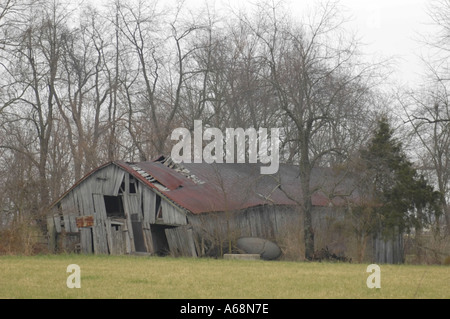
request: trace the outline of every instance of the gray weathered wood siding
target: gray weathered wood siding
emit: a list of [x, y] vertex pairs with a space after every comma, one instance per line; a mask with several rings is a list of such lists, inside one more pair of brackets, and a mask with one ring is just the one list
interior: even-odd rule
[[292, 206], [270, 205], [265, 205], [246, 209], [241, 211], [209, 213], [198, 215], [190, 215], [188, 219], [194, 233], [195, 244], [199, 255], [215, 255], [226, 252], [231, 242], [232, 247], [239, 237], [258, 237], [267, 239], [275, 242], [282, 246], [285, 245], [286, 239], [293, 236], [299, 236], [299, 229], [301, 229], [301, 216], [297, 207]]
[[187, 221], [185, 213], [183, 212], [173, 204], [163, 200], [161, 202], [162, 214], [162, 218], [155, 221], [155, 223], [158, 223], [168, 225], [186, 225]]
[[374, 237], [372, 243], [373, 258], [373, 262], [381, 264], [385, 263], [390, 264], [400, 264], [404, 262], [404, 256], [403, 235], [398, 233], [390, 237], [392, 238], [385, 238], [380, 234]]
[[156, 219], [155, 209], [156, 199], [156, 195], [154, 191], [147, 187], [142, 187], [141, 190], [141, 199], [143, 206], [143, 222], [147, 224], [154, 224]]
[[[195, 244], [199, 255], [214, 255], [226, 252], [231, 241], [233, 247], [239, 237], [258, 237], [267, 239], [276, 242], [285, 254], [292, 254], [291, 257], [298, 258], [303, 241], [302, 224], [302, 214], [298, 207], [290, 206], [266, 205], [235, 212], [210, 213], [198, 215], [190, 215], [188, 219], [194, 233]], [[356, 259], [357, 254], [352, 229], [345, 217], [345, 208], [333, 207], [314, 207], [312, 215], [315, 240], [315, 248], [318, 252], [322, 248], [329, 247], [330, 251], [338, 255]], [[393, 240], [385, 240], [381, 238], [373, 239], [372, 244], [368, 244], [365, 254], [366, 258], [378, 263], [399, 263], [402, 259], [402, 247], [401, 234]]]
[[194, 226], [197, 231], [209, 234], [226, 234], [230, 231], [239, 236], [262, 237], [270, 240], [274, 240], [281, 235], [291, 226], [299, 226], [301, 221], [301, 216], [296, 207], [290, 206], [284, 206], [268, 205], [250, 208], [242, 211], [232, 212], [226, 212], [210, 213], [198, 215], [191, 215], [189, 218], [189, 223]]
[[85, 180], [83, 181], [69, 192], [60, 202], [61, 208], [65, 215], [84, 216], [94, 214], [95, 210], [92, 194], [99, 194], [111, 196], [117, 196], [121, 185], [125, 175], [125, 171], [124, 171], [115, 165], [109, 165], [95, 172]]
[[[153, 246], [154, 240], [151, 227], [152, 224], [166, 225], [172, 227], [187, 225], [186, 212], [162, 197], [160, 204], [162, 211], [162, 218], [156, 218], [156, 198], [161, 195], [156, 193], [151, 188], [137, 180], [115, 164], [110, 164], [93, 173], [68, 192], [53, 209], [53, 213], [48, 219], [49, 229], [56, 234], [52, 237], [59, 236], [59, 240], [65, 240], [63, 234], [78, 234], [80, 251], [84, 253], [107, 254], [117, 254], [132, 253], [138, 250], [150, 253], [154, 252]], [[105, 196], [121, 197], [124, 217], [108, 216], [105, 203]], [[94, 226], [86, 228], [77, 228], [76, 218], [81, 216], [94, 216]], [[182, 241], [180, 237], [172, 237], [172, 246], [175, 250], [180, 245], [175, 243]], [[52, 240], [52, 245], [57, 245], [58, 239]], [[134, 183], [134, 188], [131, 192], [130, 183]], [[65, 244], [60, 244], [60, 248], [68, 246]], [[189, 234], [180, 232], [186, 236]]]
[[173, 256], [179, 256], [196, 257], [198, 256], [195, 244], [193, 237], [193, 232], [192, 228], [184, 227], [175, 227], [173, 228], [169, 228], [165, 230], [170, 251]]

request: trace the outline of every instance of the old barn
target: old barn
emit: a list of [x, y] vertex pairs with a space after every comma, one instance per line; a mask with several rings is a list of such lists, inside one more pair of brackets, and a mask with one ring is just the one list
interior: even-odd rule
[[[301, 255], [301, 214], [297, 203], [301, 200], [298, 167], [290, 165], [281, 165], [277, 175], [261, 175], [259, 166], [255, 164], [176, 164], [168, 157], [162, 157], [150, 162], [133, 163], [118, 161], [105, 164], [88, 174], [74, 185], [53, 204], [47, 221], [50, 245], [53, 251], [73, 251], [98, 254], [128, 254], [139, 253], [181, 256], [217, 256], [235, 250], [235, 241], [242, 236], [265, 238], [278, 244], [286, 256]], [[331, 169], [315, 169], [312, 180], [316, 191], [313, 198], [314, 211], [313, 219], [317, 249], [328, 246], [337, 254], [346, 255], [352, 254], [347, 234], [339, 227], [344, 221], [346, 205], [354, 197], [347, 182]]]

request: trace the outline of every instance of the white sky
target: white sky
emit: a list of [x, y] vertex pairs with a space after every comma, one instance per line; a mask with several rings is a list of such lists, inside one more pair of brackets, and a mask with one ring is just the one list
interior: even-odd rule
[[349, 8], [353, 14], [354, 18], [353, 24], [357, 27], [358, 33], [367, 45], [365, 52], [370, 55], [389, 57], [393, 56], [397, 57], [396, 71], [393, 77], [402, 83], [412, 85], [419, 80], [420, 75], [423, 71], [423, 66], [419, 58], [420, 55], [424, 49], [419, 39], [419, 33], [423, 35], [430, 33], [433, 28], [430, 23], [431, 21], [427, 13], [427, 7], [429, 0], [342, 0], [341, 3]]
[[[378, 60], [382, 58], [396, 57], [392, 79], [395, 83], [413, 86], [419, 82], [424, 70], [423, 64], [420, 60], [420, 55], [426, 50], [420, 40], [420, 34], [430, 34], [432, 29], [431, 20], [427, 13], [427, 7], [431, 1], [428, 0], [341, 0], [339, 4], [349, 10], [345, 14], [351, 17], [348, 27], [356, 31], [364, 45], [363, 50], [369, 60]], [[304, 5], [313, 5], [317, 0], [292, 0], [293, 10], [301, 11]]]

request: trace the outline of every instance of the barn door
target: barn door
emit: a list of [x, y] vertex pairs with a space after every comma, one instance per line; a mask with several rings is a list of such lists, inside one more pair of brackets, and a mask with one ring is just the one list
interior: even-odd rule
[[172, 255], [177, 256], [197, 257], [197, 254], [193, 237], [193, 230], [184, 226], [179, 227], [169, 228], [165, 229], [165, 233], [167, 237], [169, 248]]
[[131, 214], [132, 230], [133, 231], [135, 248], [136, 252], [148, 252], [144, 237], [142, 225], [142, 221], [139, 220], [139, 215], [137, 214]]
[[109, 249], [108, 245], [109, 243], [109, 235], [105, 225], [106, 216], [107, 216], [104, 199], [102, 194], [92, 194], [95, 212], [94, 216], [95, 220], [92, 233], [93, 239], [93, 245], [94, 253], [99, 254], [109, 254]]
[[80, 228], [80, 234], [81, 252], [86, 254], [90, 254], [94, 252], [93, 241], [93, 231], [92, 227], [88, 227], [84, 228]]

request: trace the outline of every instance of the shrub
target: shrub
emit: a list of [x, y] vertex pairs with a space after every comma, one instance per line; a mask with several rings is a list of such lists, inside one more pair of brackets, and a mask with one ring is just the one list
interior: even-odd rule
[[450, 256], [447, 256], [444, 260], [443, 264], [446, 265], [450, 265]]

